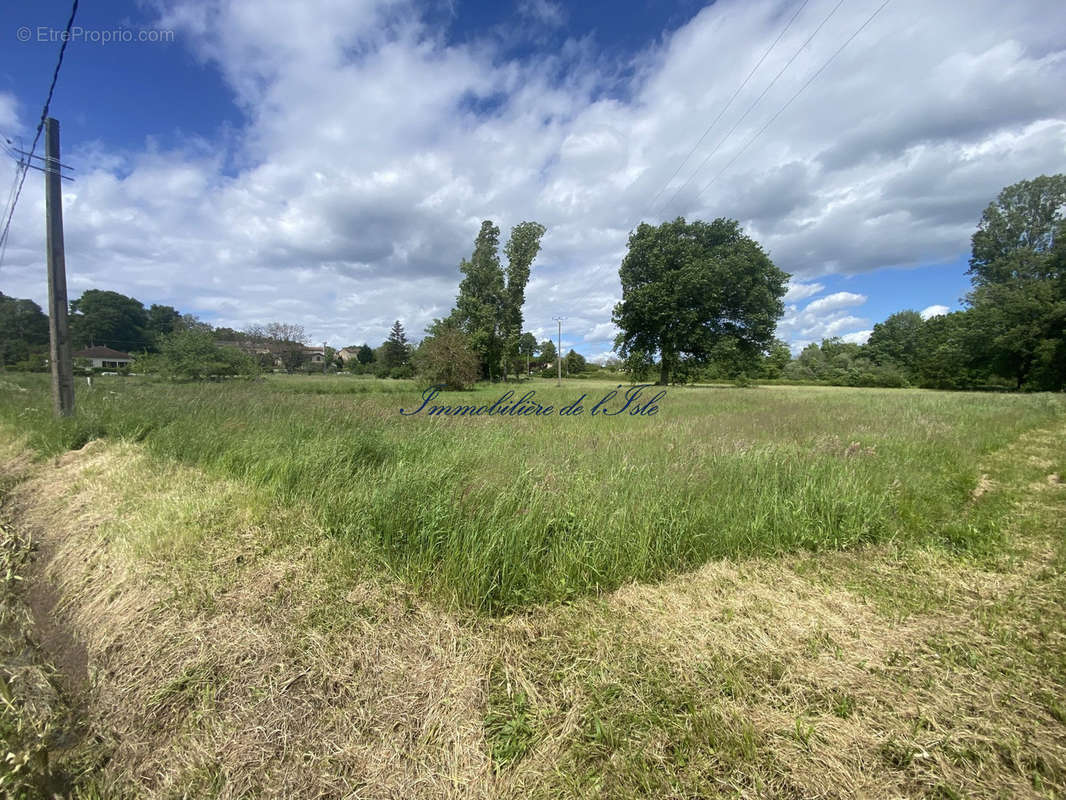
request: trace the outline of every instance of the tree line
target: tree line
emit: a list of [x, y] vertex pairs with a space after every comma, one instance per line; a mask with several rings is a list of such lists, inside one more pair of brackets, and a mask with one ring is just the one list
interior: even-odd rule
[[968, 273], [973, 283], [960, 311], [924, 320], [916, 310], [899, 311], [875, 326], [865, 345], [834, 338], [808, 346], [793, 360], [786, 344], [772, 335], [782, 314], [787, 274], [777, 269], [755, 241], [744, 235], [735, 219], [688, 223], [682, 218], [656, 226], [641, 224], [631, 237], [620, 271], [623, 296], [612, 317], [621, 330], [615, 345], [631, 375], [643, 379], [657, 372], [660, 383], [731, 379], [769, 378], [860, 386], [917, 386], [948, 389], [1000, 388], [1061, 391], [1066, 385], [1066, 174], [1028, 179], [1005, 188], [983, 212], [972, 238]]
[[[861, 386], [916, 386], [950, 389], [997, 388], [1059, 391], [1066, 387], [1066, 175], [1042, 176], [1006, 187], [984, 210], [973, 235], [968, 273], [973, 283], [962, 310], [925, 319], [914, 310], [899, 311], [876, 325], [864, 345], [833, 338], [810, 344], [796, 358], [775, 334], [789, 277], [733, 219], [687, 222], [683, 217], [654, 226], [643, 223], [631, 234], [619, 273], [623, 296], [611, 316], [620, 331], [614, 346], [619, 358], [596, 366], [571, 349], [561, 360], [567, 375], [585, 375], [602, 369], [664, 384], [717, 380], [781, 380]], [[419, 344], [412, 344], [398, 319], [378, 348], [365, 343], [338, 351], [326, 347], [315, 370], [346, 370], [400, 379], [415, 376], [456, 389], [531, 372], [551, 376], [559, 366], [555, 344], [522, 330], [525, 291], [546, 227], [534, 221], [514, 225], [500, 259], [500, 228], [486, 219], [475, 239], [472, 255], [459, 261], [460, 281], [454, 307], [447, 317], [433, 320]], [[145, 305], [116, 292], [91, 289], [70, 304], [70, 329], [75, 349], [95, 344], [142, 354], [138, 367], [191, 378], [209, 374], [243, 374], [279, 366], [288, 371], [310, 368], [303, 326], [276, 322], [240, 331], [214, 327], [168, 305]], [[6, 368], [43, 368], [48, 342], [48, 321], [35, 302], [0, 295], [0, 361]]]

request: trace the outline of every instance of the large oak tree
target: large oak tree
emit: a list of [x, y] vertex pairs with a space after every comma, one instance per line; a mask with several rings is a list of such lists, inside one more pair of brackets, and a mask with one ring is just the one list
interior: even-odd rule
[[669, 384], [672, 373], [683, 363], [704, 363], [720, 343], [729, 339], [735, 343], [737, 352], [753, 361], [772, 345], [776, 323], [784, 311], [782, 299], [788, 275], [776, 267], [758, 243], [743, 233], [737, 221], [720, 218], [709, 223], [700, 221], [687, 222], [681, 217], [657, 226], [642, 223], [630, 236], [628, 252], [619, 271], [624, 296], [614, 309], [613, 322], [622, 330], [616, 340], [616, 349], [625, 360], [646, 360], [659, 354], [659, 384]]

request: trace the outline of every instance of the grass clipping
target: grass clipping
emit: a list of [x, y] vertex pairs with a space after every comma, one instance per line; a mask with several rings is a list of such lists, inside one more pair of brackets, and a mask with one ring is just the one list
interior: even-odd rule
[[976, 561], [936, 549], [877, 547], [852, 552], [718, 562], [658, 585], [631, 585], [609, 595], [496, 619], [441, 610], [334, 543], [300, 512], [278, 507], [241, 485], [152, 459], [135, 445], [94, 443], [40, 467], [10, 492], [18, 528], [42, 542], [43, 576], [62, 598], [54, 611], [88, 653], [90, 699], [85, 720], [94, 747], [108, 756], [80, 780], [77, 796], [157, 798], [468, 797], [820, 797], [981, 796], [1058, 797], [1066, 790], [1066, 547], [1066, 487], [1045, 474], [1062, 474], [1063, 430], [1030, 433], [983, 468], [989, 484], [972, 502], [1016, 490], [1014, 548]]

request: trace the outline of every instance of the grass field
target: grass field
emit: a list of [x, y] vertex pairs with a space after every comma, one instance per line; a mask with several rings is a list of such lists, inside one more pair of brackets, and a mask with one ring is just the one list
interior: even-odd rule
[[[263, 383], [179, 385], [115, 378], [79, 390], [77, 419], [55, 423], [41, 376], [0, 378], [0, 736], [8, 754], [0, 767], [0, 795], [30, 799], [56, 791], [79, 800], [309, 798], [744, 798], [1063, 797], [1066, 785], [1066, 397], [801, 387], [669, 389], [654, 417], [405, 417], [397, 409], [418, 407], [419, 389], [406, 382], [277, 376]], [[587, 394], [587, 407], [615, 385], [534, 383], [521, 387], [557, 406]], [[490, 403], [510, 386], [445, 397], [442, 402]]]
[[49, 456], [100, 437], [140, 442], [153, 454], [238, 480], [287, 506], [307, 506], [328, 533], [349, 548], [353, 559], [386, 571], [440, 600], [493, 613], [615, 588], [627, 582], [656, 580], [716, 557], [837, 549], [878, 541], [921, 541], [979, 553], [995, 545], [1006, 503], [966, 504], [979, 481], [978, 459], [1033, 427], [1047, 425], [1066, 411], [1062, 397], [778, 387], [761, 389], [672, 388], [655, 416], [589, 416], [590, 408], [617, 384], [532, 382], [443, 395], [435, 402], [481, 406], [513, 388], [557, 409], [585, 394], [584, 416], [438, 417], [399, 414], [420, 407], [419, 389], [408, 382], [276, 376], [262, 383], [172, 384], [117, 378], [78, 388], [78, 417], [59, 424], [52, 417], [45, 376], [7, 377], [0, 386], [0, 420], [27, 436], [30, 447]]

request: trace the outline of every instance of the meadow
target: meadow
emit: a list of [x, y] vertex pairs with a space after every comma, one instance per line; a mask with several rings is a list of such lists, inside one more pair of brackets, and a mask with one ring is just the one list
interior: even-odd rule
[[806, 387], [670, 387], [654, 416], [590, 416], [588, 409], [617, 383], [531, 381], [439, 395], [436, 403], [488, 405], [506, 391], [535, 391], [538, 402], [559, 408], [586, 395], [581, 416], [405, 416], [398, 411], [421, 406], [421, 389], [412, 382], [353, 378], [272, 376], [257, 382], [174, 384], [133, 377], [96, 378], [92, 387], [77, 385], [77, 417], [60, 421], [52, 417], [47, 376], [10, 374], [0, 379], [0, 423], [15, 431], [41, 456], [55, 456], [98, 438], [136, 442], [156, 459], [197, 467], [211, 475], [237, 481], [266, 502], [305, 510], [350, 557], [444, 605], [494, 615], [616, 589], [630, 582], [658, 581], [717, 558], [847, 549], [870, 543], [912, 543], [979, 555], [997, 549], [1010, 511], [1010, 497], [970, 502], [980, 484], [980, 459], [1035, 428], [1049, 426], [1066, 414], [1066, 397], [1046, 394], [1019, 395]]

